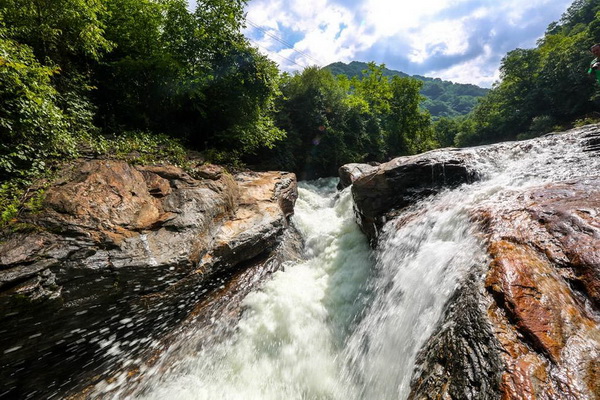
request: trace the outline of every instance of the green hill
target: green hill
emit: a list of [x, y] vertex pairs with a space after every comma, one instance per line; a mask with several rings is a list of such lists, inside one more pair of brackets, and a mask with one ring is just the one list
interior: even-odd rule
[[[451, 117], [468, 114], [474, 107], [478, 98], [486, 95], [489, 90], [470, 84], [460, 84], [442, 80], [438, 78], [432, 78], [416, 75], [411, 76], [402, 72], [384, 68], [384, 76], [391, 76], [410, 77], [420, 80], [424, 82], [421, 92], [427, 99], [421, 105], [430, 112], [433, 119], [438, 119], [442, 117]], [[325, 67], [331, 71], [334, 75], [345, 75], [349, 77], [362, 76], [362, 71], [367, 69], [367, 63], [354, 61], [347, 64], [340, 62], [333, 63]]]

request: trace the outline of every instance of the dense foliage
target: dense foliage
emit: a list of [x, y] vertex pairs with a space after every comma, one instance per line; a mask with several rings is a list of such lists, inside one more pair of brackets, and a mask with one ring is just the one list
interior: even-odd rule
[[[454, 117], [468, 114], [474, 108], [477, 103], [478, 99], [486, 95], [489, 90], [470, 84], [460, 84], [442, 80], [438, 78], [432, 78], [416, 75], [411, 77], [418, 80], [423, 82], [420, 92], [425, 98], [420, 106], [426, 110], [431, 114], [433, 120], [444, 118]], [[351, 78], [355, 76], [359, 78], [363, 76], [363, 71], [367, 70], [367, 64], [362, 62], [354, 61], [347, 64], [339, 62], [331, 64], [326, 67], [335, 75], [344, 75]], [[383, 76], [390, 77], [396, 76], [403, 77], [410, 77], [408, 74], [402, 72], [383, 68]]]
[[310, 179], [322, 176], [334, 176], [341, 165], [352, 162], [382, 161], [394, 156], [412, 154], [435, 147], [437, 143], [433, 140], [429, 114], [418, 107], [423, 97], [419, 94], [422, 82], [410, 78], [395, 76], [390, 78], [383, 75], [384, 67], [369, 63], [361, 78], [334, 77], [327, 68], [307, 67], [302, 73], [283, 76], [280, 88], [282, 93], [277, 105], [276, 124], [287, 133], [286, 139], [278, 144], [272, 151], [261, 154], [271, 168], [289, 169], [297, 173], [300, 178]]
[[467, 118], [461, 121], [454, 121], [454, 125], [445, 129], [453, 129], [456, 136], [455, 144], [462, 146], [533, 137], [570, 125], [575, 119], [598, 118], [597, 113], [600, 109], [600, 88], [595, 80], [586, 73], [593, 55], [588, 51], [594, 43], [600, 42], [600, 0], [576, 0], [558, 22], [551, 24], [535, 49], [517, 49], [510, 52], [503, 58], [500, 70], [502, 78]]
[[[3, 214], [0, 223], [15, 214], [14, 204], [24, 202], [25, 188], [36, 178], [48, 173], [56, 161], [75, 156], [82, 151], [114, 153], [143, 143], [145, 148], [157, 143], [156, 154], [171, 154], [180, 147], [172, 140], [167, 140], [162, 134], [178, 139], [199, 150], [211, 149], [214, 154], [248, 153], [264, 146], [271, 146], [285, 134], [273, 124], [273, 106], [277, 93], [278, 71], [275, 65], [249, 45], [241, 33], [244, 2], [240, 0], [200, 0], [195, 12], [189, 11], [185, 0], [0, 0], [0, 182], [0, 211], [11, 209], [7, 216]], [[165, 153], [165, 146], [172, 148]]]

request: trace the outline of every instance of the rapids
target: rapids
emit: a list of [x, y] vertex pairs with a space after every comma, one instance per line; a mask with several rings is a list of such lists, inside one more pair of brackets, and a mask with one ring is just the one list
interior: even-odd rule
[[[474, 267], [486, 263], [484, 247], [469, 216], [474, 208], [490, 202], [498, 206], [514, 200], [513, 189], [584, 176], [598, 170], [598, 160], [583, 151], [578, 138], [550, 136], [518, 144], [502, 144], [469, 150], [480, 161], [479, 170], [483, 179], [477, 183], [442, 192], [405, 210], [398, 220], [389, 221], [380, 236], [378, 249], [371, 250], [355, 221], [350, 190], [336, 193], [334, 179], [301, 183], [293, 222], [305, 238], [306, 260], [288, 263], [258, 290], [247, 296], [243, 302], [245, 311], [234, 332], [216, 343], [184, 355], [165, 372], [149, 371], [143, 385], [127, 398], [155, 399], [405, 399], [410, 391], [410, 382], [417, 354], [435, 329], [447, 300]], [[185, 341], [201, 340], [201, 335], [189, 335]]]

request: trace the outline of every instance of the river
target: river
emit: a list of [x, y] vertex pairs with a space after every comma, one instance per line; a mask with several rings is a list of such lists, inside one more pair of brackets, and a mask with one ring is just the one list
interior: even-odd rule
[[[518, 145], [504, 144], [471, 150], [480, 163], [481, 181], [442, 192], [405, 210], [398, 220], [389, 222], [385, 227], [376, 250], [371, 250], [354, 217], [350, 189], [340, 193], [335, 190], [336, 179], [301, 183], [293, 221], [305, 240], [305, 260], [289, 262], [259, 289], [243, 299], [244, 313], [233, 333], [209, 346], [190, 346], [196, 350], [182, 356], [166, 371], [148, 371], [144, 383], [128, 398], [151, 399], [275, 399], [404, 399], [408, 396], [417, 354], [432, 333], [441, 317], [446, 301], [470, 272], [487, 262], [484, 246], [470, 217], [472, 210], [487, 203], [500, 207], [514, 201], [518, 189], [590, 174], [598, 168], [598, 161], [583, 151], [577, 139], [557, 140], [550, 136]], [[186, 336], [187, 341], [202, 340], [202, 334]], [[110, 391], [113, 398], [122, 398], [124, 391]]]

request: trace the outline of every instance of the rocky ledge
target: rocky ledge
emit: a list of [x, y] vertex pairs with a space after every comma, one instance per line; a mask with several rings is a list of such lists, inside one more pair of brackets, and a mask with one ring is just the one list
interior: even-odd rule
[[[591, 172], [582, 178], [569, 178], [559, 182], [521, 189], [512, 188], [501, 193], [502, 201], [480, 205], [471, 211], [471, 218], [486, 250], [488, 261], [476, 266], [448, 301], [436, 331], [420, 351], [412, 378], [410, 399], [600, 399], [600, 178], [591, 167], [574, 161], [573, 166]], [[375, 242], [380, 227], [385, 221], [401, 214], [394, 225], [401, 226], [404, 218], [418, 218], [419, 212], [401, 213], [418, 199], [438, 192], [443, 188], [471, 182], [483, 174], [477, 168], [479, 157], [499, 157], [510, 148], [512, 155], [530, 151], [535, 146], [535, 154], [544, 148], [533, 141], [467, 150], [438, 151], [412, 157], [402, 157], [354, 178], [353, 191], [358, 219], [364, 230]], [[595, 153], [600, 135], [600, 125], [549, 137], [545, 144], [563, 148], [567, 142], [580, 144], [579, 151]]]
[[123, 351], [134, 359], [152, 341], [169, 333], [215, 290], [219, 290], [239, 271], [267, 262], [271, 271], [282, 261], [275, 254], [291, 247], [284, 242], [299, 240], [287, 228], [298, 192], [294, 174], [277, 172], [229, 174], [219, 167], [208, 165], [197, 168], [193, 177], [179, 168], [171, 166], [133, 166], [121, 161], [95, 160], [80, 162], [65, 169], [47, 191], [41, 212], [24, 216], [20, 224], [26, 231], [6, 233], [0, 247], [0, 398], [59, 398], [101, 379], [121, 367], [116, 361]]
[[436, 193], [443, 189], [474, 181], [479, 178], [476, 166], [476, 158], [472, 151], [467, 150], [450, 149], [446, 150], [437, 150], [413, 156], [401, 157], [392, 160], [386, 163], [375, 166], [364, 164], [350, 164], [340, 168], [340, 188], [352, 184], [352, 193], [355, 205], [355, 210], [362, 230], [368, 237], [372, 245], [375, 245], [378, 233], [386, 221], [393, 218], [395, 210], [400, 210], [415, 203], [419, 200]]
[[472, 217], [480, 227], [490, 259], [490, 264], [480, 266], [448, 302], [445, 316], [438, 329], [420, 353], [410, 399], [454, 398], [479, 399], [598, 399], [600, 395], [600, 306], [599, 298], [600, 266], [600, 177], [547, 185], [514, 194], [516, 202], [508, 202], [514, 206], [479, 208]]

